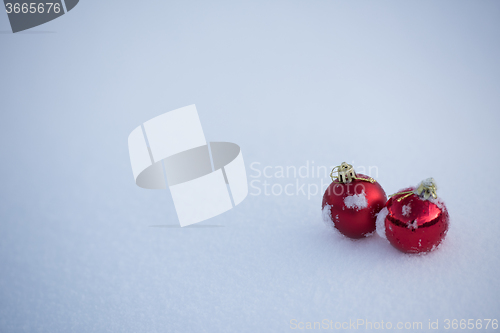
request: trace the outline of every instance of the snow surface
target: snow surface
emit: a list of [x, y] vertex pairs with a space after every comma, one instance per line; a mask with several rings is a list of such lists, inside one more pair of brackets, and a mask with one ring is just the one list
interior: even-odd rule
[[339, 216], [338, 213], [335, 217], [335, 221], [334, 220], [334, 219], [331, 214], [331, 210], [332, 206], [327, 204], [322, 210], [322, 217], [323, 221], [329, 230], [333, 232], [336, 236], [337, 237], [347, 237], [344, 235], [336, 228], [334, 223], [339, 220]]
[[347, 208], [356, 209], [354, 210], [358, 211], [367, 207], [368, 205], [365, 193], [364, 191], [359, 194], [355, 194], [350, 196], [346, 196], [344, 199], [344, 203]]
[[[7, 14], [0, 15], [0, 143], [2, 183], [0, 189], [0, 332], [111, 332], [252, 333], [292, 331], [290, 321], [320, 321], [423, 322], [426, 333], [429, 320], [438, 322], [442, 333], [445, 319], [500, 319], [500, 226], [498, 222], [500, 115], [500, 34], [500, 3], [496, 1], [387, 1], [381, 2], [316, 1], [157, 1], [146, 4], [82, 1], [66, 15], [24, 33], [8, 34]], [[191, 227], [181, 228], [168, 190], [143, 190], [134, 184], [126, 140], [133, 128], [158, 115], [195, 102], [207, 140], [235, 142], [241, 147], [248, 175], [250, 195], [233, 210]], [[321, 220], [322, 186], [328, 185], [330, 168], [346, 160], [357, 172], [373, 176], [388, 194], [432, 176], [439, 184], [438, 196], [445, 200], [452, 222], [444, 243], [436, 251], [422, 256], [402, 254], [377, 235], [354, 241], [330, 232]], [[297, 176], [278, 178], [271, 172], [278, 166], [296, 168]], [[463, 173], [478, 162], [481, 171], [468, 180]], [[290, 194], [277, 195], [281, 187]]]
[[331, 213], [331, 205], [326, 204], [323, 208], [322, 211], [322, 217], [324, 222], [328, 225], [332, 225], [333, 223], [333, 219]]
[[386, 238], [385, 227], [385, 219], [387, 216], [389, 212], [387, 208], [388, 207], [383, 207], [381, 211], [377, 214], [376, 225], [376, 231], [379, 236], [384, 239], [388, 239]]

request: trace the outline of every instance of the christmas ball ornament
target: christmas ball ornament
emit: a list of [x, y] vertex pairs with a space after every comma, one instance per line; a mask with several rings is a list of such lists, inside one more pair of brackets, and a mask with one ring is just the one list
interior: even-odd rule
[[[336, 228], [339, 232], [348, 237], [355, 239], [369, 236], [373, 234], [376, 228], [376, 216], [383, 207], [387, 200], [386, 194], [380, 184], [370, 177], [362, 174], [356, 174], [352, 166], [344, 162], [339, 166], [333, 168], [330, 175], [332, 182], [326, 190], [324, 194], [322, 203], [323, 217], [324, 221]], [[337, 175], [333, 175], [336, 171]]]
[[377, 233], [382, 237], [387, 239], [394, 247], [403, 252], [408, 253], [424, 253], [432, 251], [438, 247], [445, 237], [449, 226], [449, 215], [445, 205], [436, 195], [437, 187], [433, 178], [428, 178], [420, 183], [418, 187], [410, 187], [392, 195], [381, 212], [379, 214], [377, 220]]

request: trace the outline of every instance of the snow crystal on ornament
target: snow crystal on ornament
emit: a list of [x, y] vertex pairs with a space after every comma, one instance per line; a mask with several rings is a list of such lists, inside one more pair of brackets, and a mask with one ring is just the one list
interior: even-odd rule
[[354, 208], [358, 211], [367, 207], [368, 205], [365, 194], [364, 190], [362, 193], [356, 195], [348, 196], [344, 198], [344, 203], [346, 207], [350, 208]]
[[387, 239], [386, 237], [385, 228], [385, 219], [389, 212], [386, 206], [377, 214], [376, 225], [376, 230], [378, 235], [382, 238]]
[[418, 225], [417, 220], [413, 220], [412, 222], [408, 222], [407, 226], [409, 230], [410, 229], [414, 229], [412, 230], [418, 229]]
[[411, 206], [409, 202], [407, 205], [403, 205], [402, 208], [402, 214], [403, 216], [407, 216], [409, 215], [411, 211]]

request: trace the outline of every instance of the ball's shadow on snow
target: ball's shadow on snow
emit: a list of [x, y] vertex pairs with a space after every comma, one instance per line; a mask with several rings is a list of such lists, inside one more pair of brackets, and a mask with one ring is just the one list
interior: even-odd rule
[[420, 260], [426, 258], [432, 258], [442, 252], [443, 243], [448, 243], [446, 239], [433, 251], [422, 253], [404, 253], [391, 246], [387, 240], [375, 232], [364, 238], [356, 239], [352, 239], [341, 234], [332, 224], [324, 220], [322, 221], [328, 232], [324, 233], [324, 228], [321, 232], [325, 242], [330, 243], [335, 242], [335, 245], [329, 243], [329, 246], [334, 246], [336, 250], [342, 249], [351, 254], [355, 252], [363, 253], [366, 251], [370, 251], [370, 253], [364, 253], [368, 256], [380, 256], [382, 253], [390, 258], [400, 258], [404, 260]]

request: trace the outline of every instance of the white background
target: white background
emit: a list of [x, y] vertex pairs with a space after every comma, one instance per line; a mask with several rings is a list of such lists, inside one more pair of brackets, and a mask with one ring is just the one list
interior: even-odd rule
[[[109, 3], [82, 0], [72, 11], [58, 19], [23, 33], [11, 34], [6, 13], [0, 15], [0, 332], [289, 332], [290, 321], [353, 320], [404, 322], [438, 320], [442, 332], [445, 319], [500, 319], [498, 184], [500, 124], [500, 4], [496, 1], [124, 1]], [[127, 148], [127, 136], [138, 125], [162, 113], [195, 103], [208, 141], [231, 141], [241, 146], [250, 182], [256, 174], [249, 165], [258, 161], [263, 166], [339, 165], [343, 160], [358, 166], [376, 166], [379, 174], [373, 174], [389, 194], [433, 175], [452, 218], [447, 240], [439, 250], [426, 256], [408, 256], [397, 251], [377, 236], [361, 241], [346, 240], [329, 231], [321, 222], [321, 195], [250, 196], [235, 209], [191, 228], [180, 228], [168, 190], [143, 190], [134, 184]], [[296, 178], [272, 179], [268, 183], [296, 183]], [[316, 178], [297, 179], [304, 184], [321, 182]]]

